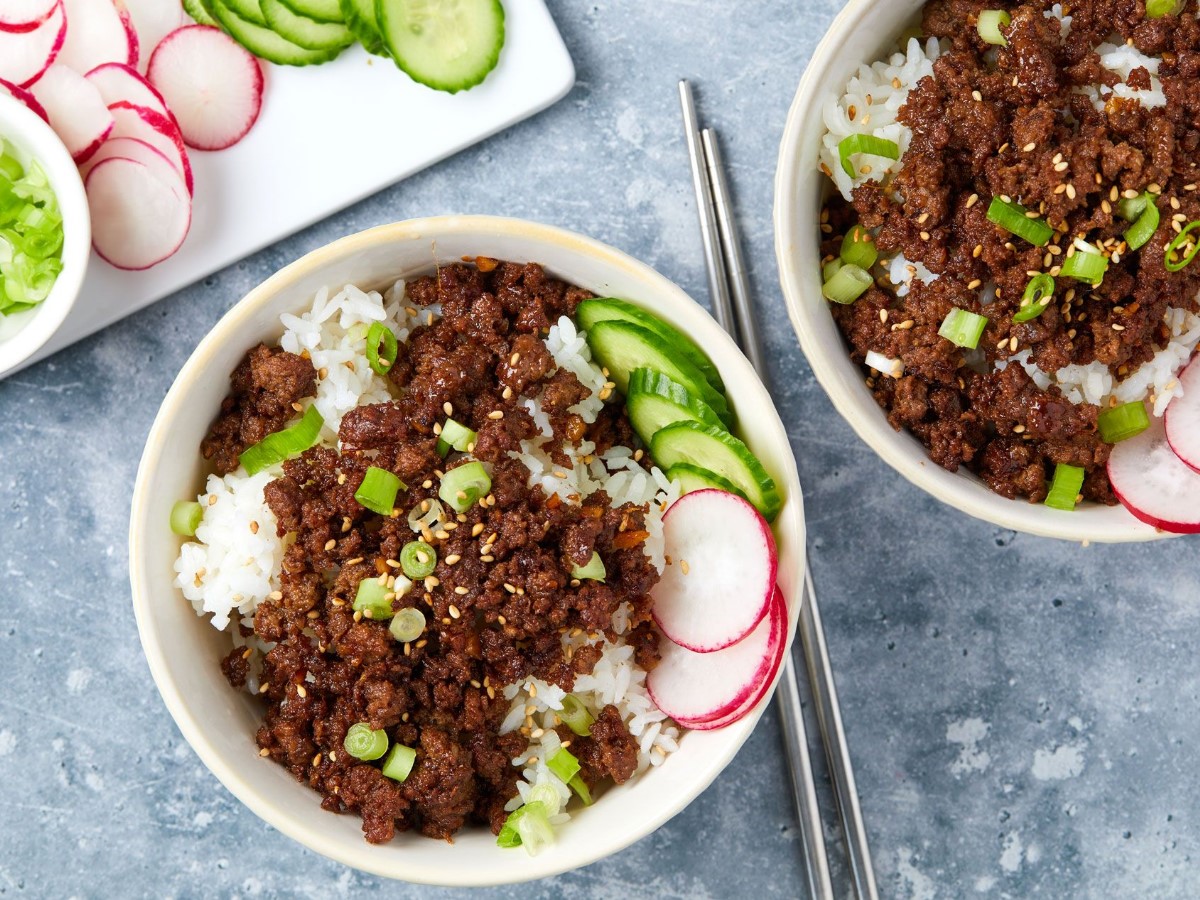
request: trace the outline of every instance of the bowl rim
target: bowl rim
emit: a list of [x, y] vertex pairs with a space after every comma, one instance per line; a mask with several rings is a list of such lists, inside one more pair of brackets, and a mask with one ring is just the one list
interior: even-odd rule
[[353, 847], [329, 840], [316, 821], [286, 814], [225, 762], [223, 753], [206, 738], [205, 729], [190, 708], [177, 681], [170, 676], [165, 659], [167, 650], [150, 617], [154, 581], [140, 552], [152, 502], [150, 471], [163, 462], [162, 446], [173, 420], [179, 415], [194, 382], [204, 377], [207, 363], [221, 343], [238, 335], [238, 326], [276, 295], [314, 270], [374, 246], [409, 239], [435, 239], [452, 234], [502, 233], [585, 253], [644, 281], [655, 281], [695, 307], [701, 330], [716, 330], [733, 348], [773, 410], [759, 439], [779, 444], [785, 469], [776, 473], [788, 494], [778, 522], [787, 516], [794, 531], [796, 581], [788, 596], [788, 649], [794, 639], [804, 574], [807, 563], [802, 492], [788, 436], [767, 391], [750, 364], [714, 320], [684, 290], [646, 264], [613, 247], [564, 229], [513, 218], [489, 216], [439, 216], [385, 224], [345, 237], [310, 252], [263, 280], [221, 316], [185, 362], [159, 407], [140, 460], [131, 503], [129, 539], [132, 598], [140, 642], [159, 693], [188, 744], [217, 779], [256, 815], [306, 848], [355, 869], [388, 878], [453, 887], [492, 886], [544, 878], [587, 865], [619, 851], [656, 830], [695, 799], [721, 773], [745, 743], [767, 705], [768, 695], [751, 714], [722, 731], [731, 735], [730, 743], [706, 762], [680, 803], [658, 809], [641, 827], [593, 844], [585, 857], [559, 861], [551, 850], [528, 859], [528, 869], [513, 877], [495, 877], [466, 865], [453, 871], [421, 862], [420, 853], [398, 859], [371, 851], [376, 849], [360, 839]]
[[[773, 204], [775, 251], [781, 287], [790, 320], [809, 365], [835, 409], [865, 443], [896, 472], [931, 496], [973, 517], [1004, 528], [1039, 536], [1082, 542], [1137, 542], [1177, 537], [1139, 521], [1123, 507], [1087, 506], [1067, 513], [1024, 501], [1004, 498], [966, 472], [951, 473], [932, 462], [923, 446], [907, 431], [894, 431], [873, 398], [869, 405], [852, 388], [862, 380], [840, 337], [836, 354], [820, 338], [815, 323], [829, 315], [815, 267], [803, 272], [797, 248], [818, 239], [801, 227], [805, 212], [799, 208], [800, 185], [807, 179], [821, 178], [819, 170], [801, 171], [799, 160], [808, 141], [818, 140], [823, 128], [821, 105], [824, 76], [848, 44], [853, 33], [875, 21], [871, 8], [885, 5], [885, 0], [849, 0], [835, 17], [815, 49], [802, 75], [787, 116], [777, 158]], [[923, 458], [917, 463], [905, 452], [907, 440], [919, 447]]]
[[91, 245], [91, 222], [85, 188], [77, 166], [59, 137], [41, 117], [15, 98], [0, 90], [0, 138], [12, 141], [42, 166], [56, 195], [64, 221], [63, 269], [45, 300], [32, 310], [29, 320], [10, 336], [0, 340], [0, 376], [19, 366], [46, 344], [67, 318], [80, 294], [90, 257]]

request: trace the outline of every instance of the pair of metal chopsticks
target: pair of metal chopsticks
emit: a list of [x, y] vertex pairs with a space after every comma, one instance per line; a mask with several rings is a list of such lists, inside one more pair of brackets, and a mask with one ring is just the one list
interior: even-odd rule
[[[697, 203], [714, 316], [739, 345], [762, 378], [767, 375], [730, 195], [716, 135], [711, 129], [700, 130], [691, 85], [685, 79], [678, 84]], [[798, 624], [820, 731], [846, 842], [849, 866], [858, 900], [877, 900], [878, 896], [867, 839], [843, 727], [830, 660], [811, 576], [807, 566]], [[822, 821], [815, 788], [794, 660], [788, 653], [776, 693], [794, 796], [801, 830], [810, 897], [831, 900], [833, 895]]]

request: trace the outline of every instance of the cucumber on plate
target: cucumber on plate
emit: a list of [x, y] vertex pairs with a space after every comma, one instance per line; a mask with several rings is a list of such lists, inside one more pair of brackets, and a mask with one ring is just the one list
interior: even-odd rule
[[247, 21], [265, 28], [269, 27], [264, 13], [258, 0], [223, 0], [224, 5], [234, 14]]
[[650, 368], [638, 368], [630, 375], [626, 397], [626, 407], [631, 424], [644, 443], [649, 445], [654, 434], [662, 428], [679, 421], [688, 420], [723, 428], [723, 424], [720, 418], [707, 403], [695, 396], [685, 387], [662, 373]]
[[308, 18], [295, 12], [281, 0], [260, 0], [262, 10], [272, 31], [299, 47], [315, 51], [325, 51], [345, 48], [354, 42], [354, 36], [345, 24], [322, 22]]
[[190, 17], [198, 24], [219, 27], [219, 23], [209, 12], [202, 0], [183, 0], [183, 8], [186, 14]]
[[384, 45], [399, 68], [416, 81], [429, 87], [451, 93], [470, 88], [482, 82], [497, 64], [505, 38], [505, 14], [500, 0], [376, 0], [377, 25]]
[[280, 0], [293, 14], [318, 22], [340, 24], [344, 24], [344, 19], [340, 5], [339, 0]]
[[230, 36], [254, 55], [271, 62], [282, 65], [303, 66], [324, 63], [336, 57], [343, 48], [335, 47], [322, 50], [314, 50], [302, 47], [281, 36], [269, 28], [261, 26], [238, 15], [229, 5], [229, 0], [207, 0], [208, 7], [219, 24]]
[[368, 52], [375, 55], [386, 54], [377, 24], [375, 0], [340, 0], [340, 9], [346, 25]]
[[669, 467], [665, 473], [668, 479], [679, 483], [684, 494], [707, 489], [717, 489], [740, 496], [744, 499], [748, 499], [743, 491], [733, 483], [703, 467], [689, 463], [679, 462]]
[[721, 428], [692, 421], [680, 421], [661, 429], [651, 439], [651, 454], [657, 464], [666, 470], [683, 463], [705, 469], [737, 487], [768, 521], [773, 521], [781, 506], [782, 501], [774, 481], [743, 441]]

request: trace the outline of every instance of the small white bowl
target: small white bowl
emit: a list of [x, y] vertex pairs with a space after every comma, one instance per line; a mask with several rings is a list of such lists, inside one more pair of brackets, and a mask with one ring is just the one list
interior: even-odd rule
[[358, 816], [332, 814], [319, 809], [320, 795], [295, 780], [283, 767], [258, 757], [254, 734], [262, 716], [262, 706], [244, 692], [234, 691], [219, 672], [218, 661], [229, 649], [229, 638], [198, 617], [173, 584], [173, 565], [181, 542], [167, 527], [172, 503], [201, 491], [205, 470], [197, 448], [228, 389], [228, 375], [256, 341], [275, 342], [281, 334], [280, 313], [307, 310], [317, 289], [353, 283], [368, 289], [431, 271], [435, 265], [478, 255], [543, 264], [550, 274], [603, 295], [625, 297], [647, 307], [686, 332], [706, 350], [718, 366], [739, 416], [741, 435], [778, 481], [787, 501], [774, 524], [780, 557], [779, 583], [789, 603], [789, 643], [793, 635], [804, 572], [804, 528], [801, 491], [787, 435], [770, 398], [748, 362], [718, 325], [678, 287], [645, 265], [608, 246], [559, 229], [516, 220], [490, 217], [445, 217], [404, 222], [368, 230], [312, 252], [255, 288], [217, 323], [184, 366], [158, 412], [138, 472], [131, 513], [130, 564], [134, 606], [144, 651], [165, 703], [188, 742], [220, 781], [259, 816], [313, 850], [361, 870], [408, 881], [454, 886], [495, 885], [544, 877], [591, 863], [649, 834], [686, 806], [721, 772], [750, 734], [765, 704], [738, 723], [717, 731], [686, 733], [675, 755], [624, 786], [611, 788], [559, 830], [557, 843], [533, 858], [521, 850], [500, 850], [486, 829], [466, 828], [450, 844], [407, 833], [380, 847], [364, 843]]
[[1124, 507], [1087, 503], [1070, 512], [999, 496], [965, 468], [953, 474], [934, 463], [921, 443], [907, 431], [895, 432], [866, 386], [861, 369], [850, 359], [848, 348], [831, 315], [822, 293], [818, 222], [821, 205], [831, 185], [819, 170], [818, 151], [825, 128], [822, 110], [827, 101], [841, 94], [847, 81], [860, 65], [883, 59], [905, 29], [918, 21], [923, 0], [849, 0], [816, 48], [799, 85], [785, 127], [777, 165], [774, 206], [775, 243], [781, 283], [791, 320], [811, 368], [839, 412], [870, 447], [905, 478], [940, 500], [968, 514], [1006, 528], [1037, 535], [1078, 541], [1135, 542], [1171, 536], [1135, 519]]
[[20, 102], [0, 90], [0, 138], [12, 143], [27, 159], [35, 160], [44, 170], [57, 197], [64, 223], [63, 268], [46, 299], [32, 309], [9, 316], [0, 315], [0, 375], [16, 367], [42, 347], [63, 323], [79, 295], [90, 256], [91, 232], [90, 216], [84, 187], [75, 163], [59, 138], [46, 122]]

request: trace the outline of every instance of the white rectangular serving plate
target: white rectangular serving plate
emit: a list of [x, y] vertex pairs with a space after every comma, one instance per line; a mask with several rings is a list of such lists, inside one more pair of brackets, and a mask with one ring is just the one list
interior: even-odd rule
[[479, 87], [452, 95], [417, 85], [388, 59], [370, 56], [357, 45], [329, 64], [302, 68], [265, 65], [266, 86], [260, 119], [242, 142], [222, 152], [191, 152], [195, 181], [193, 222], [180, 252], [159, 265], [142, 272], [120, 271], [93, 254], [80, 297], [58, 333], [24, 365], [32, 364], [177, 290], [552, 105], [573, 87], [576, 70], [544, 0], [505, 0], [506, 38], [498, 66]]

